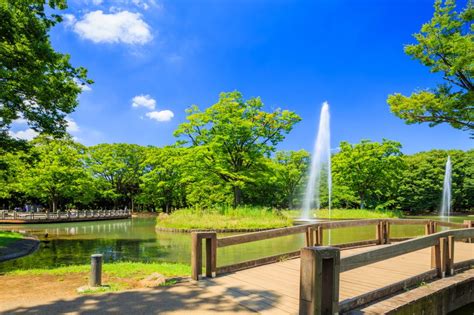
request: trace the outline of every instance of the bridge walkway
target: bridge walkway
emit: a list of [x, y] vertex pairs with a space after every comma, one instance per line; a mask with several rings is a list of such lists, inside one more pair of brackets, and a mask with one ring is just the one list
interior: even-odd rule
[[[213, 278], [206, 278], [198, 282], [198, 286], [205, 286], [209, 290], [217, 294], [229, 295], [241, 305], [253, 311], [265, 314], [297, 314], [299, 305], [300, 258], [288, 260], [234, 272]], [[426, 248], [421, 250], [340, 273], [340, 303], [346, 302], [359, 296], [432, 270], [431, 265], [431, 248]], [[470, 243], [456, 242], [454, 262], [456, 263], [474, 259], [474, 244]], [[361, 248], [341, 250], [341, 258], [375, 248], [373, 246]], [[379, 247], [388, 245], [376, 245]]]

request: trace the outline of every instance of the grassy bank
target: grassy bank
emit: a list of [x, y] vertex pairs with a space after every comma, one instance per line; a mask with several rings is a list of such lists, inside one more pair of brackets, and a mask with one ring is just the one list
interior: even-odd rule
[[234, 209], [230, 208], [206, 210], [200, 209], [183, 209], [175, 211], [170, 215], [164, 216], [157, 217], [157, 227], [183, 229], [263, 229], [284, 227], [292, 225], [292, 219], [286, 213], [265, 208], [244, 207]]
[[[190, 266], [184, 264], [164, 263], [151, 263], [129, 262], [118, 262], [120, 263], [103, 264], [103, 274], [112, 277], [141, 279], [153, 273], [159, 273], [167, 277], [186, 276], [190, 275]], [[77, 273], [86, 273], [90, 271], [90, 265], [72, 265], [53, 268], [40, 268], [8, 271], [4, 274], [9, 275], [17, 275], [21, 276], [30, 275], [54, 275], [59, 276]]]
[[23, 238], [23, 235], [19, 233], [16, 232], [0, 231], [0, 247], [3, 247], [13, 242]]
[[[320, 210], [313, 210], [312, 215], [317, 218], [326, 219], [330, 218], [335, 220], [346, 219], [367, 219], [390, 218], [396, 218], [403, 217], [401, 213], [397, 211], [379, 210], [357, 209], [332, 209], [330, 217], [328, 209], [322, 209]], [[288, 211], [289, 216], [294, 218], [298, 218], [302, 213], [298, 210], [292, 210]]]
[[[312, 217], [320, 219], [328, 219], [330, 218], [334, 220], [362, 219], [379, 219], [396, 218], [400, 218], [403, 216], [401, 212], [393, 210], [380, 210], [358, 209], [331, 209], [331, 217], [329, 217], [329, 210], [325, 209], [320, 210], [312, 210], [311, 213]], [[294, 219], [301, 217], [301, 210], [289, 210], [284, 212], [286, 212], [288, 216]]]

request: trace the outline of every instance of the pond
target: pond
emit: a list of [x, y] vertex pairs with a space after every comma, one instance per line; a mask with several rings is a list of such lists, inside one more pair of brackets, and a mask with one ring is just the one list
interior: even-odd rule
[[[0, 229], [24, 231], [38, 236], [41, 242], [39, 250], [33, 254], [16, 260], [0, 263], [0, 272], [16, 269], [47, 268], [58, 266], [89, 263], [90, 254], [103, 253], [105, 262], [129, 261], [152, 262], [171, 262], [190, 263], [191, 242], [190, 233], [155, 232], [156, 218], [133, 218], [133, 219], [89, 222], [23, 225], [1, 225]], [[273, 239], [227, 247], [218, 250], [218, 266], [224, 265], [297, 250], [304, 246], [304, 235], [292, 235]], [[332, 244], [344, 243], [371, 239], [375, 239], [375, 226], [361, 227], [344, 228], [325, 232], [324, 238], [326, 245], [330, 237]], [[391, 237], [403, 237], [421, 235], [425, 232], [423, 226], [406, 225], [408, 226], [391, 226]], [[461, 222], [467, 217], [452, 218], [452, 222]]]

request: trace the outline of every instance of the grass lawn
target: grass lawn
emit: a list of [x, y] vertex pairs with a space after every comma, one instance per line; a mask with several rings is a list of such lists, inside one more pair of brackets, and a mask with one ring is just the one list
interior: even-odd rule
[[[190, 266], [184, 264], [166, 263], [152, 263], [130, 262], [119, 262], [117, 263], [103, 264], [103, 273], [109, 276], [121, 278], [127, 278], [142, 279], [151, 274], [156, 272], [168, 277], [185, 276], [190, 275], [191, 271]], [[41, 268], [9, 271], [4, 274], [8, 275], [64, 275], [76, 273], [85, 273], [90, 271], [90, 265], [72, 265], [53, 268]]]
[[[403, 217], [401, 213], [397, 211], [390, 211], [386, 210], [384, 211], [380, 210], [358, 209], [331, 209], [331, 219], [337, 220], [340, 219], [371, 219], [392, 218], [396, 218]], [[319, 210], [313, 210], [312, 213], [314, 217], [324, 219], [329, 219], [329, 211], [326, 209]], [[299, 210], [289, 210], [287, 214], [293, 218], [298, 218], [301, 214]]]
[[157, 218], [157, 227], [184, 229], [262, 229], [286, 227], [292, 225], [292, 219], [285, 212], [277, 211], [265, 208], [247, 207], [242, 207], [234, 209], [230, 208], [206, 210], [198, 209], [183, 209], [174, 211], [171, 215], [165, 216], [161, 216]]
[[13, 242], [23, 238], [23, 235], [21, 234], [16, 232], [0, 231], [0, 247], [3, 247]]

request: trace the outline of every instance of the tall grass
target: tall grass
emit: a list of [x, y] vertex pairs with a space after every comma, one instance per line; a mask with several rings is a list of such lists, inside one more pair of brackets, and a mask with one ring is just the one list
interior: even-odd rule
[[286, 227], [292, 225], [292, 219], [284, 213], [277, 210], [260, 207], [247, 207], [246, 206], [236, 208], [226, 207], [207, 209], [190, 208], [177, 210], [170, 215], [157, 217], [157, 227], [185, 229], [260, 229]]

